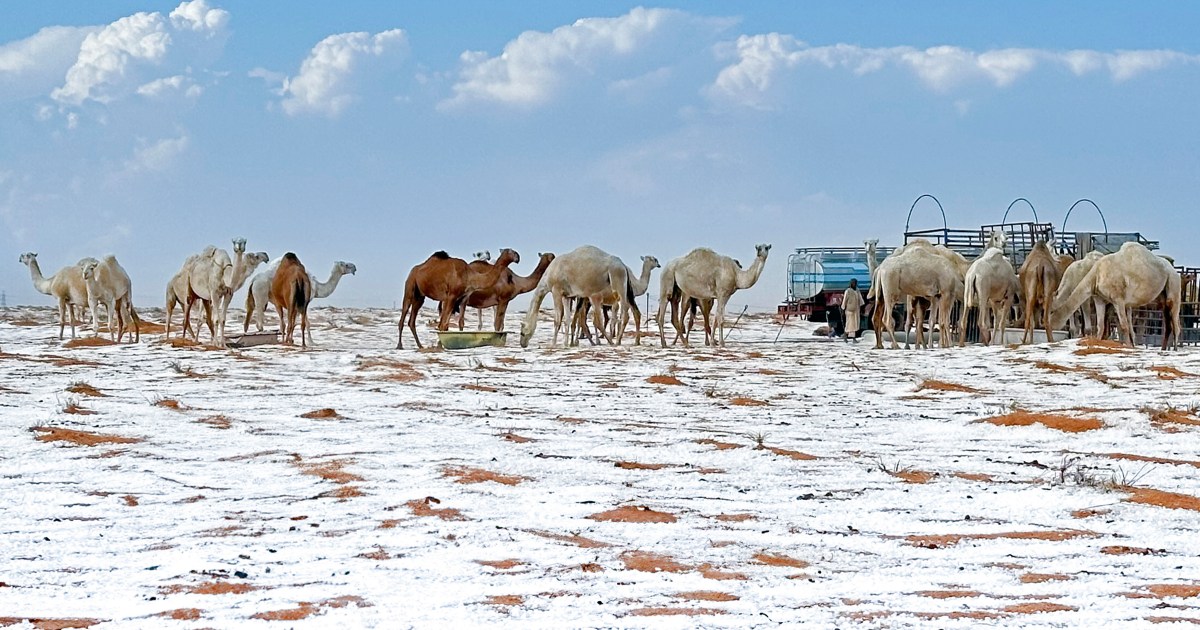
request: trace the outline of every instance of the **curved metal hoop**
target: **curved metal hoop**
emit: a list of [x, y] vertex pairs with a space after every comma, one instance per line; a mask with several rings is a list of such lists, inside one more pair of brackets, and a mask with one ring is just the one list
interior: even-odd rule
[[1033, 214], [1035, 224], [1039, 222], [1038, 216], [1036, 210], [1031, 202], [1024, 197], [1020, 197], [1011, 202], [1006, 210], [1001, 222], [1001, 224], [1005, 224], [1010, 210], [1017, 202], [1025, 202], [1030, 208]]
[[1066, 234], [1066, 228], [1067, 220], [1076, 206], [1084, 202], [1091, 204], [1100, 216], [1104, 229], [1105, 234], [1109, 233], [1105, 217], [1097, 204], [1091, 200], [1086, 198], [1082, 198], [1073, 203], [1064, 217], [1061, 233]]
[[948, 231], [948, 225], [943, 207], [939, 200], [931, 194], [921, 194], [913, 203], [906, 219], [905, 231], [906, 235], [909, 232], [911, 216], [915, 207], [922, 199], [927, 197], [933, 200], [937, 204], [943, 220], [943, 229]]

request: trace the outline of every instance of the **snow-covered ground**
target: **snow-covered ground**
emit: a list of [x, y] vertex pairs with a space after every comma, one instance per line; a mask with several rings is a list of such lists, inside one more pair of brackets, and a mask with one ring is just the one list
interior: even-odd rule
[[396, 351], [396, 311], [316, 308], [312, 350], [269, 346], [229, 351], [173, 346], [148, 333], [138, 345], [63, 347], [51, 309], [20, 308], [0, 320], [0, 625], [31, 619], [73, 620], [41, 627], [543, 627], [946, 627], [1137, 627], [1180, 618], [1199, 624], [1200, 442], [1200, 352], [1098, 349], [1072, 341], [1015, 348], [891, 351], [815, 338], [804, 321], [780, 328], [766, 316], [742, 318], [725, 349], [622, 345], [550, 350], [550, 327], [542, 323], [531, 346], [446, 352]]

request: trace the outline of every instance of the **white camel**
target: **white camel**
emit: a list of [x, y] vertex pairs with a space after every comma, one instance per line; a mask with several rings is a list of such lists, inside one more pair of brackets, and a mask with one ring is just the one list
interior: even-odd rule
[[1081, 307], [1088, 299], [1092, 299], [1097, 313], [1097, 322], [1104, 322], [1106, 303], [1112, 305], [1117, 313], [1122, 342], [1134, 346], [1132, 327], [1132, 309], [1149, 304], [1160, 305], [1164, 311], [1162, 350], [1171, 345], [1178, 348], [1181, 331], [1180, 313], [1181, 277], [1170, 262], [1152, 253], [1144, 246], [1135, 242], [1125, 242], [1117, 252], [1104, 256], [1095, 262], [1092, 268], [1063, 302], [1055, 303], [1050, 319], [1051, 327], [1057, 329], [1062, 327], [1068, 317]]
[[[636, 332], [635, 345], [640, 345], [641, 331], [641, 312], [636, 306], [636, 298], [645, 294], [649, 287], [650, 277], [653, 270], [662, 267], [655, 256], [641, 256], [642, 266], [641, 273], [635, 276], [630, 268], [626, 267], [629, 284], [629, 300], [632, 306], [626, 313], [626, 319], [619, 323], [622, 335], [628, 324], [628, 315], [632, 313]], [[576, 334], [574, 330], [580, 326], [585, 337], [592, 339], [586, 325], [586, 317], [590, 306], [581, 299], [577, 299], [576, 314], [572, 321], [572, 337]], [[610, 317], [606, 314], [620, 299], [617, 294], [610, 294], [604, 298], [605, 322], [610, 328], [610, 336], [616, 336], [618, 323], [616, 317]]]
[[[264, 328], [265, 320], [265, 312], [269, 303], [269, 293], [280, 261], [276, 261], [257, 274], [251, 279], [246, 299], [244, 324], [243, 329], [247, 332], [251, 319], [255, 322], [257, 331], [261, 332]], [[335, 261], [327, 281], [321, 282], [314, 275], [310, 274], [310, 279], [314, 292], [312, 298], [327, 298], [334, 292], [343, 276], [356, 274], [356, 267], [353, 263], [341, 261]]]
[[[1106, 255], [1094, 249], [1082, 258], [1074, 261], [1069, 265], [1063, 275], [1053, 299], [1053, 304], [1057, 305], [1064, 302], [1079, 284], [1099, 259]], [[1097, 327], [1105, 327], [1105, 322], [1094, 322], [1095, 308], [1085, 303], [1080, 310], [1083, 318], [1083, 335], [1093, 335], [1099, 338], [1107, 338], [1107, 330], [1101, 332]], [[1080, 336], [1077, 317], [1074, 312], [1069, 319], [1072, 336]]]
[[992, 318], [995, 318], [1001, 342], [1008, 324], [1008, 317], [1017, 295], [1017, 277], [1013, 267], [1001, 248], [989, 247], [969, 268], [965, 278], [965, 294], [962, 308], [960, 312], [959, 335], [959, 346], [964, 346], [967, 330], [967, 314], [970, 307], [979, 307], [978, 326], [982, 345], [990, 345], [992, 338]]
[[[903, 300], [920, 298], [928, 301], [936, 314], [932, 321], [950, 322], [949, 313], [954, 297], [962, 294], [963, 286], [954, 263], [946, 257], [936, 252], [933, 247], [915, 246], [910, 242], [899, 255], [894, 254], [885, 259], [876, 269], [876, 281], [872, 286], [870, 295], [876, 298], [876, 308], [882, 315], [883, 323], [891, 339], [891, 348], [898, 348], [894, 333], [894, 320], [890, 315], [893, 305]], [[917, 347], [928, 346], [923, 340], [923, 327], [918, 316], [916, 331]], [[943, 347], [948, 347], [948, 329], [941, 334]], [[877, 347], [881, 347], [882, 334], [877, 336]], [[910, 314], [915, 310], [910, 308]]]
[[27, 252], [19, 256], [19, 261], [29, 268], [35, 289], [44, 294], [52, 296], [57, 300], [60, 319], [60, 340], [64, 335], [64, 331], [69, 317], [72, 339], [76, 334], [76, 309], [78, 309], [82, 321], [82, 310], [88, 303], [87, 287], [84, 281], [81, 266], [96, 259], [88, 257], [81, 259], [77, 264], [64, 267], [52, 276], [44, 278], [37, 260], [37, 253]]
[[[709, 312], [703, 312], [707, 345], [725, 346], [725, 331], [724, 314], [729, 299], [736, 290], [751, 288], [760, 276], [771, 247], [770, 243], [755, 245], [756, 257], [749, 269], [743, 270], [734, 259], [718, 254], [709, 248], [697, 248], [677, 260], [673, 267], [672, 286], [667, 286], [660, 281], [660, 296], [666, 295], [669, 299], [677, 287], [680, 295], [680, 303], [686, 306], [692, 298], [698, 300], [703, 308], [705, 300], [714, 300], [717, 321], [710, 323]], [[667, 303], [660, 301], [658, 317], [661, 345], [666, 347], [663, 320]], [[672, 321], [678, 332], [683, 328], [679, 321]], [[686, 348], [690, 344], [686, 334], [682, 339]]]
[[[210, 332], [216, 345], [223, 346], [225, 342], [225, 316], [234, 291], [242, 285], [254, 268], [269, 260], [268, 255], [264, 252], [245, 255], [245, 239], [233, 239], [236, 262], [224, 250], [213, 247], [206, 248], [203, 254], [189, 258], [181, 272], [181, 282], [186, 283], [184, 314], [184, 336], [190, 329], [190, 315], [195, 302], [200, 301], [204, 304], [207, 317], [215, 307], [216, 313], [215, 329], [210, 322]], [[179, 287], [169, 287], [168, 292], [168, 305], [172, 297], [180, 297]]]
[[[522, 323], [520, 341], [522, 347], [527, 347], [536, 327], [541, 304], [547, 294], [553, 295], [555, 314], [555, 328], [551, 346], [555, 348], [564, 320], [570, 324], [573, 297], [590, 300], [594, 325], [611, 345], [615, 341], [600, 321], [604, 297], [614, 293], [620, 296], [617, 317], [625, 317], [627, 310], [634, 307], [627, 294], [628, 279], [628, 269], [620, 259], [590, 245], [585, 245], [555, 258], [550, 263], [533, 293], [525, 319]], [[564, 334], [564, 345], [570, 344], [569, 336]], [[620, 343], [623, 330], [616, 337], [616, 343]]]
[[[165, 295], [165, 315], [166, 325], [165, 338], [169, 339], [173, 312], [176, 305], [186, 307], [188, 295], [188, 274], [192, 267], [202, 259], [211, 258], [216, 255], [217, 247], [209, 245], [200, 253], [189, 256], [184, 262], [180, 269], [168, 282]], [[205, 319], [211, 335], [215, 338], [215, 330], [212, 319], [211, 304], [204, 302], [205, 314]], [[191, 330], [186, 328], [181, 335], [185, 338]], [[193, 333], [198, 340], [198, 330]]]
[[[85, 284], [88, 292], [89, 307], [92, 311], [93, 329], [95, 336], [99, 335], [98, 303], [102, 303], [106, 305], [108, 331], [113, 341], [120, 342], [126, 329], [128, 320], [132, 325], [131, 339], [140, 342], [139, 319], [131, 301], [132, 290], [130, 277], [113, 255], [108, 255], [98, 261], [90, 260], [80, 265]], [[117, 321], [114, 327], [114, 315]]]

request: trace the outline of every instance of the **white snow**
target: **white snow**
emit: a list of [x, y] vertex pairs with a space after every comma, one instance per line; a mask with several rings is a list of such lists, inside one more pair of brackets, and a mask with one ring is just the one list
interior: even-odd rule
[[[1080, 356], [1078, 341], [1010, 347], [890, 351], [814, 338], [806, 321], [780, 328], [767, 316], [742, 317], [724, 349], [659, 347], [656, 335], [642, 344], [549, 350], [550, 326], [540, 325], [529, 350], [511, 347], [430, 353], [395, 349], [397, 311], [314, 309], [314, 349], [261, 346], [236, 352], [172, 347], [150, 333], [137, 345], [65, 348], [49, 308], [8, 309], [0, 323], [0, 618], [100, 620], [94, 627], [615, 627], [977, 627], [1137, 628], [1160, 618], [1200, 618], [1200, 559], [1195, 552], [1200, 510], [1128, 502], [1135, 492], [1112, 481], [1194, 497], [1200, 495], [1200, 426], [1151, 422], [1150, 412], [1200, 403], [1200, 352], [1139, 349]], [[1017, 409], [1101, 420], [1103, 428], [1081, 432], [979, 422]], [[90, 446], [38, 439], [33, 427], [57, 427], [140, 440]], [[674, 516], [669, 523], [608, 522], [588, 517], [632, 505]], [[460, 483], [446, 473], [460, 467], [514, 476], [519, 483]], [[675, 571], [632, 571], [637, 551], [662, 555]], [[969, 386], [977, 393], [917, 389], [925, 379]], [[925, 535], [993, 535], [923, 545]], [[67, 392], [81, 382], [101, 390], [103, 398]], [[307, 419], [301, 413], [334, 408], [339, 418]], [[934, 474], [927, 483], [909, 483], [897, 473]], [[1059, 541], [1012, 537], [1021, 532], [1051, 533]], [[430, 510], [460, 510], [458, 521], [425, 514]], [[190, 589], [213, 584], [236, 592], [201, 594]], [[1161, 458], [1160, 464], [1113, 457], [1112, 453]], [[768, 556], [787, 556], [795, 567], [764, 564]], [[1144, 548], [1149, 554], [1110, 554], [1118, 546]], [[682, 385], [651, 384], [652, 376], [675, 376]], [[637, 613], [689, 611], [695, 615], [644, 616]], [[621, 468], [617, 464], [664, 465], [657, 469]], [[65, 413], [71, 402], [94, 415]], [[511, 569], [479, 564], [513, 559]], [[256, 620], [266, 612], [290, 622]]]

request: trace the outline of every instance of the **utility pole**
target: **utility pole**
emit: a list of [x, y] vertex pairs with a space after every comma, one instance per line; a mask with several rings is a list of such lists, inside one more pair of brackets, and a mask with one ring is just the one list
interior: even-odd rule
[[0, 290], [0, 308], [7, 308], [6, 292]]

